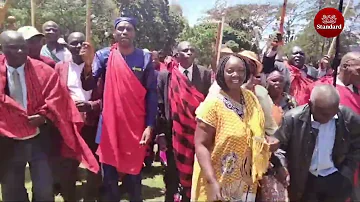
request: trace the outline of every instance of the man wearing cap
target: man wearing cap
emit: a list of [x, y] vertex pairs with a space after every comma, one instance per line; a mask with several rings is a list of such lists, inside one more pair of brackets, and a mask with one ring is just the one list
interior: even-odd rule
[[42, 47], [41, 51], [41, 55], [52, 58], [56, 63], [62, 61], [71, 61], [71, 54], [67, 48], [62, 44], [61, 45], [58, 41], [60, 36], [60, 32], [59, 27], [56, 22], [51, 21], [47, 21], [49, 22], [44, 23], [42, 27], [45, 38], [46, 44]]
[[18, 33], [19, 31], [23, 36], [27, 43], [29, 48], [29, 52], [28, 56], [34, 59], [39, 60], [52, 67], [53, 69], [55, 66], [56, 62], [49, 57], [48, 57], [41, 55], [40, 54], [43, 43], [44, 34], [40, 33], [35, 27], [29, 26], [25, 26], [18, 29]]
[[146, 146], [150, 140], [157, 113], [157, 80], [155, 71], [152, 65], [151, 53], [137, 48], [134, 45], [136, 26], [136, 20], [128, 17], [120, 17], [115, 20], [114, 26], [115, 30], [113, 34], [117, 43], [110, 47], [97, 51], [94, 58], [93, 53], [92, 46], [88, 45], [84, 46], [81, 53], [85, 62], [85, 66], [82, 76], [82, 85], [84, 90], [90, 90], [96, 87], [99, 77], [105, 81], [103, 97], [103, 109], [99, 123], [97, 141], [99, 145], [97, 153], [102, 164], [103, 174], [103, 186], [105, 190], [104, 201], [120, 201], [120, 194], [118, 188], [119, 173], [127, 175], [123, 178], [125, 186], [128, 190], [130, 197], [130, 201], [142, 201], [141, 190], [141, 182], [142, 178], [140, 174], [143, 164], [146, 150]]

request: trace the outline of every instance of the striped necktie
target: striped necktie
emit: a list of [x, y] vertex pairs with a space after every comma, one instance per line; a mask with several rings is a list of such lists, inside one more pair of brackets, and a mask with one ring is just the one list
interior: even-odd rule
[[11, 97], [23, 107], [26, 107], [24, 106], [23, 97], [23, 92], [20, 80], [20, 75], [17, 70], [14, 70], [11, 76], [12, 78], [13, 84], [9, 90], [10, 90], [10, 97]]

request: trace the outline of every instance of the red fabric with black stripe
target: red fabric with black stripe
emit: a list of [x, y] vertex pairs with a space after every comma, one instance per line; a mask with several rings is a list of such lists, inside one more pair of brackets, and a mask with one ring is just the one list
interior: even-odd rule
[[168, 65], [171, 65], [170, 72], [171, 70], [171, 78], [169, 88], [169, 94], [171, 113], [173, 124], [173, 146], [176, 164], [179, 174], [180, 182], [184, 192], [190, 199], [193, 168], [195, 151], [194, 142], [194, 135], [196, 124], [195, 110], [204, 99], [204, 97], [177, 68], [178, 67], [177, 62], [173, 61]]

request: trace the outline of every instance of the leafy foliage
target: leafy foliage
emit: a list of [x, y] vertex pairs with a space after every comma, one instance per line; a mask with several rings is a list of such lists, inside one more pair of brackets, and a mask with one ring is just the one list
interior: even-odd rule
[[[175, 44], [175, 40], [184, 27], [185, 21], [179, 12], [170, 12], [168, 0], [149, 0], [145, 1], [141, 0], [101, 0], [92, 0], [92, 38], [95, 44], [98, 48], [109, 45], [111, 42], [113, 27], [113, 20], [122, 13], [138, 18], [139, 23], [136, 42], [138, 46], [150, 49], [160, 49], [171, 50], [171, 47]], [[37, 0], [36, 17], [36, 27], [40, 30], [43, 23], [50, 20], [57, 22], [61, 27], [63, 36], [66, 38], [71, 32], [78, 31], [85, 32], [86, 10], [86, 0]], [[17, 19], [18, 26], [31, 25], [30, 0], [14, 0], [8, 15], [14, 15]]]
[[[307, 55], [307, 62], [311, 63], [316, 64], [320, 58], [328, 52], [332, 39], [325, 38], [320, 36], [316, 31], [313, 25], [313, 21], [314, 17], [319, 10], [320, 9], [326, 7], [331, 7], [338, 8], [338, 1], [325, 1], [321, 0], [313, 1], [304, 0], [309, 2], [309, 9], [300, 16], [301, 17], [308, 20], [304, 27], [301, 27], [302, 31], [297, 34], [295, 40], [285, 45], [284, 50], [285, 53], [289, 53], [291, 48], [295, 45], [301, 46]], [[354, 33], [355, 29], [359, 31], [360, 23], [356, 21], [360, 15], [360, 4], [356, 5], [351, 5], [345, 17], [348, 27], [344, 29], [340, 37], [341, 42], [340, 45], [340, 54], [344, 54], [350, 50], [350, 46], [356, 44], [357, 38]]]
[[166, 0], [152, 0], [142, 1], [144, 0], [120, 1], [118, 0], [117, 3], [120, 8], [120, 12], [126, 15], [135, 17], [139, 20], [139, 25], [137, 28], [137, 37], [136, 42], [140, 45], [145, 48], [158, 50], [163, 49], [168, 52], [169, 52], [176, 42], [175, 40], [184, 28], [185, 21], [182, 16], [175, 12], [171, 12], [168, 5], [170, 3]]
[[200, 64], [205, 65], [209, 65], [211, 64], [212, 56], [214, 55], [215, 39], [216, 35], [217, 25], [212, 23], [202, 23], [204, 24], [196, 25], [192, 27], [187, 26], [185, 30], [181, 33], [178, 39], [178, 42], [183, 41], [188, 41], [190, 42], [197, 48], [198, 52], [198, 60]]

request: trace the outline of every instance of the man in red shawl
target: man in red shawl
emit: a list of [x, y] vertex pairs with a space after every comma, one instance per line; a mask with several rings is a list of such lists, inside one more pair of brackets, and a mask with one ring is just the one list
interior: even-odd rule
[[141, 171], [145, 157], [146, 147], [151, 137], [157, 113], [157, 102], [158, 102], [156, 85], [157, 81], [156, 74], [152, 64], [151, 53], [135, 47], [134, 44], [136, 25], [136, 20], [129, 17], [120, 17], [115, 20], [114, 27], [114, 38], [118, 42], [111, 47], [102, 49], [96, 52], [95, 57], [92, 62], [91, 50], [85, 48], [83, 50], [85, 66], [82, 76], [82, 85], [84, 90], [90, 90], [96, 87], [99, 77], [105, 81], [103, 97], [103, 109], [99, 123], [97, 138], [99, 145], [97, 153], [103, 170], [103, 186], [105, 190], [104, 201], [120, 201], [120, 195], [118, 187], [119, 173], [126, 174], [123, 180], [125, 186], [130, 196], [130, 201], [142, 201], [141, 186]]
[[211, 71], [201, 66], [194, 64], [196, 53], [194, 46], [188, 42], [184, 41], [177, 46], [175, 59], [169, 65], [169, 71], [167, 70], [160, 72], [158, 79], [159, 105], [161, 112], [161, 117], [165, 119], [165, 124], [159, 127], [159, 134], [165, 134], [167, 141], [167, 160], [168, 165], [165, 171], [166, 196], [164, 201], [190, 201], [191, 186], [194, 158], [195, 153], [194, 146], [194, 135], [196, 123], [195, 116], [195, 110], [204, 99], [208, 93], [211, 83]]
[[162, 53], [161, 51], [152, 51], [152, 58], [153, 66], [155, 70], [160, 71], [167, 69], [167, 67], [164, 62], [165, 61], [160, 59], [162, 58], [160, 58]]
[[49, 130], [52, 124], [59, 129], [63, 143], [62, 148], [65, 153], [62, 155], [67, 155], [77, 159], [94, 172], [99, 171], [99, 166], [91, 152], [78, 132], [81, 128], [83, 124], [81, 117], [67, 91], [60, 83], [59, 77], [53, 69], [44, 63], [27, 57], [28, 53], [28, 47], [21, 33], [14, 31], [5, 31], [0, 36], [0, 41], [2, 48], [5, 57], [0, 57], [0, 120], [1, 148], [1, 154], [7, 158], [2, 160], [0, 167], [4, 172], [1, 179], [2, 197], [3, 201], [29, 201], [27, 192], [24, 186], [25, 172], [26, 164], [29, 163], [31, 178], [33, 185], [33, 194], [37, 201], [54, 201], [53, 190], [53, 178], [49, 160], [50, 153], [50, 149], [61, 150], [55, 147], [50, 140], [57, 134], [51, 134]]
[[291, 51], [291, 54], [288, 61], [280, 62], [275, 61], [275, 59], [277, 52], [276, 48], [271, 49], [269, 53], [264, 57], [268, 62], [271, 57], [274, 65], [274, 68], [278, 70], [284, 74], [287, 85], [285, 90], [291, 94], [295, 98], [299, 105], [305, 104], [308, 102], [311, 90], [308, 86], [312, 86], [314, 81], [316, 81], [318, 76], [318, 72], [315, 68], [311, 66], [305, 65], [305, 54], [303, 50], [298, 46], [294, 46]]
[[[340, 104], [348, 107], [352, 109], [356, 113], [360, 115], [360, 96], [358, 87], [360, 83], [360, 52], [349, 52], [342, 57], [339, 68], [339, 73], [337, 77], [336, 83], [336, 87], [339, 92], [340, 96]], [[354, 188], [352, 196], [352, 201], [359, 201], [360, 197], [359, 174], [360, 174], [359, 169], [357, 169], [354, 176]], [[326, 83], [333, 84], [333, 77], [328, 77], [322, 78], [324, 79], [319, 80], [319, 83]]]
[[[85, 124], [81, 131], [81, 135], [95, 156], [95, 154], [97, 147], [95, 140], [97, 128], [101, 107], [101, 97], [102, 83], [99, 79], [98, 87], [93, 90], [87, 91], [83, 90], [81, 80], [81, 72], [83, 71], [85, 63], [80, 55], [80, 51], [83, 44], [88, 44], [85, 41], [85, 34], [78, 32], [73, 32], [68, 37], [68, 49], [72, 55], [72, 61], [68, 62], [60, 62], [56, 64], [55, 71], [58, 73], [63, 84], [68, 90], [79, 111], [83, 117]], [[62, 196], [65, 201], [76, 201], [76, 184], [79, 162], [69, 158], [62, 158], [57, 166], [59, 172], [61, 187], [61, 192]], [[99, 190], [101, 179], [101, 175], [96, 173], [88, 172], [87, 174], [85, 192], [85, 201], [89, 200], [94, 201], [99, 198]]]

